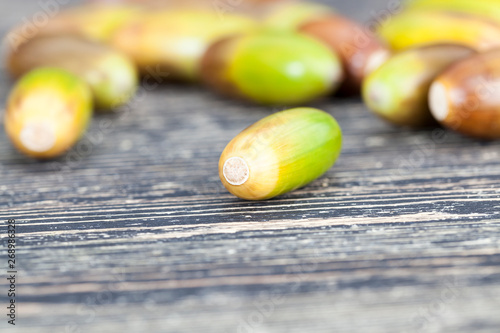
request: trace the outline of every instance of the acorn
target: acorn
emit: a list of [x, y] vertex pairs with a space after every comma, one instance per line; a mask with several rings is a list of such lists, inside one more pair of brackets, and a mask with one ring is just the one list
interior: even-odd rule
[[484, 53], [480, 53], [456, 63], [436, 78], [431, 86], [429, 96], [429, 105], [434, 118], [444, 126], [468, 136], [484, 139], [500, 139], [500, 50], [493, 50]]
[[92, 90], [96, 108], [103, 110], [108, 110], [128, 102], [135, 92], [138, 85], [138, 75], [135, 66], [128, 57], [109, 47], [74, 36], [63, 35], [61, 36], [45, 36], [32, 39], [16, 49], [11, 51], [7, 58], [7, 68], [11, 75], [16, 78], [37, 67], [57, 67], [68, 71], [78, 76], [87, 82]]
[[44, 9], [45, 20], [37, 24], [28, 20], [23, 24], [15, 28], [7, 34], [6, 41], [13, 50], [33, 38], [50, 35], [72, 35], [103, 43], [107, 42], [114, 32], [115, 29], [126, 22], [131, 19], [140, 12], [139, 7], [131, 5], [103, 3], [85, 4], [61, 10], [57, 4], [52, 7], [49, 1]]
[[229, 142], [221, 155], [219, 163], [219, 175], [223, 184], [229, 192], [240, 198], [250, 200], [262, 200], [272, 198], [304, 186], [325, 173], [336, 162], [341, 150], [342, 134], [339, 126], [335, 119], [326, 112], [311, 108], [296, 108], [273, 114], [255, 123], [244, 130]]
[[155, 12], [146, 12], [119, 28], [111, 39], [110, 44], [130, 57], [136, 64], [143, 75], [152, 75], [158, 78], [164, 78], [188, 81], [198, 81], [199, 77], [200, 61], [203, 55], [211, 43], [226, 36], [244, 32], [254, 29], [257, 25], [256, 21], [245, 16], [227, 13], [222, 18], [214, 10], [188, 9], [166, 9]]
[[387, 47], [375, 36], [367, 29], [363, 28], [361, 25], [340, 15], [330, 14], [309, 21], [303, 24], [299, 27], [299, 31], [311, 36], [323, 42], [330, 47], [332, 51], [339, 55], [343, 64], [345, 75], [345, 79], [341, 86], [340, 92], [345, 95], [355, 94], [359, 93], [362, 81], [368, 75], [379, 67], [390, 57], [391, 53]]
[[415, 127], [430, 125], [435, 123], [428, 106], [428, 94], [431, 83], [438, 75], [453, 63], [472, 55], [476, 52], [465, 46], [449, 44], [437, 44], [408, 50], [397, 54], [392, 57], [377, 70], [367, 77], [363, 85], [362, 97], [368, 108], [378, 115], [390, 122], [397, 125]]
[[496, 22], [500, 24], [500, 2], [497, 0], [452, 0], [454, 1], [446, 0], [413, 0], [406, 3], [406, 10], [413, 10], [417, 9], [430, 10], [441, 10], [453, 12], [477, 15]]
[[258, 103], [272, 105], [294, 105], [308, 102], [322, 96], [330, 94], [338, 87], [343, 75], [340, 59], [324, 45], [310, 37], [292, 32], [270, 31], [257, 32], [229, 37], [213, 44], [207, 51], [202, 60], [201, 70], [202, 80], [215, 90], [230, 96], [243, 98]]
[[390, 21], [380, 26], [378, 33], [381, 38], [394, 50], [399, 51], [406, 49], [430, 44], [443, 43], [449, 43], [465, 45], [470, 47], [478, 51], [484, 51], [498, 47], [500, 47], [500, 25], [480, 17], [470, 15], [451, 12], [424, 10], [410, 10], [392, 17]]
[[39, 159], [47, 159], [56, 157], [62, 154], [73, 146], [88, 127], [92, 114], [92, 96], [88, 85], [78, 77], [66, 71], [56, 68], [38, 68], [28, 73], [19, 80], [11, 92], [8, 98], [4, 121], [6, 133], [16, 148], [21, 152], [31, 157]]

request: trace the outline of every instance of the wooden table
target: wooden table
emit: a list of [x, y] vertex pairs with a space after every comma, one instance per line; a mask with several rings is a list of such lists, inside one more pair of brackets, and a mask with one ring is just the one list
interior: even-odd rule
[[[231, 138], [248, 125], [278, 110], [229, 100], [197, 87], [165, 84], [150, 90], [143, 88], [128, 108], [114, 114], [96, 115], [90, 133], [74, 151], [56, 161], [40, 163], [21, 156], [11, 146], [2, 130], [0, 134], [0, 219], [16, 219], [17, 309], [16, 332], [379, 332], [500, 332], [500, 143], [478, 142], [440, 129], [413, 131], [392, 127], [370, 114], [358, 99], [342, 100], [329, 99], [312, 104], [336, 116], [344, 131], [343, 155], [327, 174], [303, 189], [266, 202], [245, 202], [230, 195], [219, 182], [217, 171], [218, 156]], [[40, 10], [37, 3], [1, 0], [2, 30]], [[384, 10], [387, 1], [337, 2], [341, 8], [359, 18], [369, 19], [371, 10]], [[8, 283], [2, 278], [2, 332], [14, 331], [6, 317]], [[7, 276], [7, 230], [2, 223], [2, 276]], [[11, 84], [2, 68], [0, 97], [3, 104]]]

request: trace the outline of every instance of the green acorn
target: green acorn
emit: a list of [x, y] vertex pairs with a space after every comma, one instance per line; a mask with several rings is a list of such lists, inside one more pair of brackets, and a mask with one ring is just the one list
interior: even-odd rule
[[260, 31], [254, 33], [239, 35], [224, 39], [212, 45], [204, 55], [201, 68], [202, 78], [209, 86], [222, 93], [232, 96], [244, 98], [259, 103], [273, 105], [295, 105], [308, 102], [318, 97], [330, 94], [338, 87], [343, 75], [341, 60], [322, 43], [299, 33], [274, 31]]
[[243, 199], [252, 200], [261, 200], [271, 198], [304, 186], [325, 173], [334, 163], [340, 154], [342, 137], [341, 129], [335, 119], [327, 113], [313, 108], [296, 108], [273, 114], [259, 121], [247, 128], [235, 137], [225, 148], [220, 158], [219, 165], [219, 175], [224, 186], [233, 194]]

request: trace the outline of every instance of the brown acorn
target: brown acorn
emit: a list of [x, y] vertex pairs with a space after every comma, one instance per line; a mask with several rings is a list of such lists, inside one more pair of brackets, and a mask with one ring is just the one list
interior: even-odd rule
[[438, 77], [431, 85], [429, 96], [429, 105], [434, 118], [445, 126], [466, 135], [483, 139], [500, 139], [500, 50], [497, 49], [476, 55], [456, 63]]

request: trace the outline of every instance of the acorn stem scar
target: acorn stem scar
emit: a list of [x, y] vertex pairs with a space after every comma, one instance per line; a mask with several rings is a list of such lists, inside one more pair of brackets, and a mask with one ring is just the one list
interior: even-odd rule
[[224, 162], [223, 169], [223, 175], [225, 179], [229, 184], [237, 186], [245, 183], [249, 179], [250, 171], [248, 165], [244, 159], [240, 157], [231, 157]]

